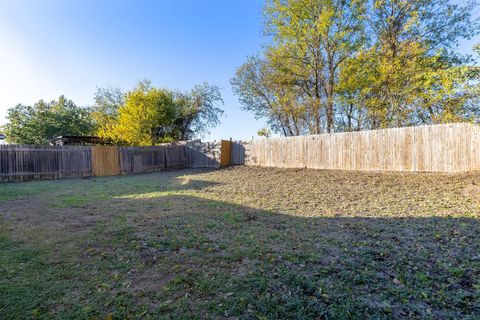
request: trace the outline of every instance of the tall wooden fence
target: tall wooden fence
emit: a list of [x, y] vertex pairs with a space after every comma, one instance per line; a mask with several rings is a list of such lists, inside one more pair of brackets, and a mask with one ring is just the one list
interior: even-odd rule
[[216, 168], [220, 167], [221, 149], [221, 142], [203, 142], [199, 140], [192, 140], [184, 143], [185, 147], [186, 161], [189, 167], [196, 168]]
[[339, 133], [292, 137], [255, 140], [248, 146], [248, 156], [245, 164], [270, 167], [357, 170], [388, 171], [447, 172], [462, 172], [480, 170], [480, 126], [462, 123], [454, 124], [411, 127], [344, 133]]
[[119, 147], [120, 161], [120, 170], [122, 174], [138, 173], [151, 172], [166, 169], [178, 169], [188, 165], [185, 153], [185, 146], [157, 146], [153, 147]]
[[194, 140], [183, 143], [186, 147], [186, 163], [193, 168], [218, 168], [222, 166], [235, 165], [241, 165], [245, 164], [246, 153], [245, 152], [245, 145], [248, 145], [248, 142], [225, 140], [210, 142], [203, 142], [199, 140]]
[[271, 167], [358, 170], [391, 171], [462, 172], [480, 170], [480, 126], [465, 124], [448, 124], [356, 132], [255, 140], [250, 142], [228, 141], [219, 142], [205, 143], [198, 140], [179, 144], [150, 147], [108, 147], [0, 145], [0, 181], [10, 181], [83, 177], [138, 173], [186, 167], [195, 168], [217, 168], [222, 164], [242, 164]]
[[13, 181], [36, 180], [80, 177], [103, 176], [148, 172], [166, 169], [189, 167], [184, 146], [133, 147], [73, 146], [42, 146], [20, 145], [0, 145], [0, 181]]
[[224, 164], [230, 163], [231, 151], [221, 147], [221, 142], [203, 142], [197, 140], [184, 143], [150, 147], [84, 146], [42, 146], [20, 145], [0, 145], [0, 181], [16, 181], [98, 176], [141, 173], [150, 172], [167, 169], [177, 169], [186, 167], [193, 168], [218, 168], [223, 158]]
[[87, 177], [92, 175], [92, 150], [88, 147], [66, 146], [47, 146], [13, 145], [0, 145], [0, 181], [10, 181], [52, 179], [61, 178]]

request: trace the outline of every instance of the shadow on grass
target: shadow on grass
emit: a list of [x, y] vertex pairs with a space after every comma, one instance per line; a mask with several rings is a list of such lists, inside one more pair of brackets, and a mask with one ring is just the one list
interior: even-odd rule
[[[46, 216], [52, 226], [51, 232], [39, 233], [35, 243], [22, 241], [22, 222], [12, 220], [0, 239], [0, 318], [39, 317], [90, 318], [111, 316], [121, 318], [204, 318], [289, 319], [293, 318], [330, 319], [434, 318], [441, 319], [478, 318], [480, 314], [480, 224], [478, 219], [438, 217], [424, 218], [300, 217], [182, 194], [157, 194], [150, 179], [142, 176], [134, 176], [125, 190], [110, 190], [111, 194], [121, 197], [135, 189], [138, 195], [148, 193], [147, 197], [126, 197], [114, 214], [107, 215], [85, 234], [59, 233], [58, 224], [68, 225], [69, 219]], [[181, 191], [205, 187], [202, 183], [191, 181], [171, 187], [167, 190]], [[59, 236], [64, 237], [69, 246], [48, 240]], [[99, 182], [113, 188], [119, 186], [109, 178]], [[89, 210], [78, 210], [75, 215], [91, 215]], [[178, 179], [173, 176], [164, 178], [175, 184]], [[142, 180], [146, 185], [140, 190], [136, 189]]]

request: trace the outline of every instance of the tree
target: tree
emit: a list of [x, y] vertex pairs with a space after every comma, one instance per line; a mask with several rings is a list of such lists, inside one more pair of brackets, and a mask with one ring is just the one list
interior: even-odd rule
[[90, 114], [90, 110], [76, 106], [73, 101], [61, 96], [56, 100], [46, 103], [43, 99], [31, 106], [19, 104], [8, 110], [7, 117], [8, 122], [4, 127], [7, 138], [10, 143], [23, 144], [48, 144], [51, 138], [61, 135], [88, 135], [92, 134], [93, 126], [93, 122]]
[[[367, 16], [371, 46], [366, 48], [357, 55], [349, 59], [341, 75], [343, 85], [341, 96], [349, 111], [354, 104], [366, 112], [357, 112], [361, 116], [365, 128], [377, 128], [467, 120], [471, 118], [470, 99], [474, 98], [470, 93], [473, 88], [471, 84], [476, 77], [475, 68], [467, 65], [468, 59], [455, 53], [453, 49], [459, 38], [468, 38], [478, 31], [477, 24], [471, 21], [470, 16], [474, 3], [469, 1], [463, 6], [452, 4], [447, 0], [432, 1], [418, 0], [375, 0]], [[352, 122], [348, 111], [345, 115], [347, 126]]]
[[[217, 105], [223, 102], [218, 87], [211, 86], [206, 83], [196, 86], [189, 92], [178, 92], [156, 88], [148, 81], [140, 81], [132, 91], [126, 93], [123, 105], [117, 107], [119, 99], [113, 99], [114, 104], [108, 103], [109, 108], [96, 108], [99, 114], [96, 118], [104, 120], [104, 125], [99, 127], [99, 134], [116, 143], [130, 145], [148, 146], [171, 141], [186, 140], [204, 133], [210, 128], [218, 124], [223, 111]], [[109, 114], [104, 110], [112, 110]]]
[[238, 95], [244, 109], [253, 113], [257, 119], [262, 118], [266, 118], [271, 129], [275, 132], [288, 136], [298, 135], [305, 132], [306, 123], [305, 108], [301, 101], [300, 94], [295, 94], [295, 88], [286, 84], [287, 80], [283, 79], [281, 86], [279, 78], [281, 77], [274, 68], [269, 65], [269, 62], [256, 57], [250, 57], [236, 72], [235, 77], [230, 81], [234, 92]]
[[254, 87], [259, 83], [251, 80], [253, 72], [248, 73], [254, 60], [250, 59], [238, 71], [232, 82], [235, 92], [241, 97], [241, 102], [250, 110], [258, 108], [255, 104], [248, 104], [255, 101], [245, 95], [257, 95], [256, 102], [270, 96], [276, 96], [274, 117], [281, 118], [287, 115], [294, 116], [294, 130], [283, 130], [285, 135], [297, 135], [306, 131], [312, 134], [333, 130], [335, 107], [334, 102], [338, 84], [339, 71], [346, 59], [356, 52], [364, 41], [362, 17], [365, 9], [364, 1], [328, 0], [273, 0], [267, 2], [265, 11], [267, 20], [266, 30], [272, 37], [272, 42], [263, 54], [268, 74], [263, 75], [263, 79], [269, 79], [271, 85], [265, 85], [262, 92]]
[[261, 137], [263, 136], [264, 137], [269, 138], [271, 135], [271, 131], [267, 128], [263, 127], [263, 128], [257, 131], [257, 135]]
[[143, 81], [138, 83], [134, 89], [126, 94], [125, 102], [118, 110], [118, 114], [115, 120], [111, 126], [106, 127], [105, 137], [115, 142], [130, 145], [148, 146], [157, 144], [166, 140], [163, 133], [167, 127], [173, 126], [174, 108], [173, 94], [165, 90], [154, 88], [149, 81]]
[[266, 30], [271, 40], [259, 57], [250, 58], [239, 68], [231, 82], [234, 91], [245, 109], [254, 112], [257, 117], [266, 117], [272, 130], [285, 135], [312, 134], [335, 130], [356, 130], [441, 122], [471, 120], [479, 112], [474, 103], [478, 98], [478, 68], [470, 58], [455, 53], [455, 47], [459, 39], [468, 38], [480, 32], [477, 20], [472, 20], [471, 14], [476, 3], [469, 0], [460, 5], [448, 0], [269, 0], [266, 5]]
[[[338, 73], [345, 60], [357, 51], [364, 41], [362, 19], [365, 8], [364, 1], [349, 0], [298, 0], [294, 1], [282, 0], [272, 0], [267, 5], [267, 28], [273, 33], [274, 43], [265, 54], [275, 67], [293, 78], [293, 84], [300, 87], [303, 92], [308, 114], [313, 121], [310, 127], [310, 133], [319, 133], [324, 129], [330, 133], [334, 127], [334, 101], [338, 83]], [[322, 124], [322, 112], [324, 112], [325, 120]]]
[[220, 90], [217, 86], [212, 86], [207, 83], [201, 85], [196, 85], [189, 93], [178, 93], [174, 94], [175, 113], [174, 128], [171, 134], [174, 140], [187, 140], [191, 139], [195, 136], [199, 136], [207, 132], [209, 128], [213, 127], [219, 124], [224, 111], [217, 106], [224, 103], [221, 95]]
[[119, 88], [113, 87], [106, 88], [97, 88], [97, 90], [94, 97], [95, 103], [92, 109], [92, 117], [95, 123], [95, 127], [96, 135], [102, 138], [107, 138], [109, 132], [117, 119], [120, 107], [124, 105], [125, 101], [125, 95]]

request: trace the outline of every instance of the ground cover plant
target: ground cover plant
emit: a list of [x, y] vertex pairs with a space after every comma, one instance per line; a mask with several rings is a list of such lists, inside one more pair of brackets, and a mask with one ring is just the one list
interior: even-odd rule
[[219, 170], [184, 170], [132, 176], [1, 184], [0, 189], [0, 319], [36, 318], [121, 319], [126, 318], [205, 319], [280, 319], [285, 318], [314, 319], [479, 319], [480, 312], [480, 174], [447, 175], [438, 174], [377, 173], [258, 168], [242, 166]]

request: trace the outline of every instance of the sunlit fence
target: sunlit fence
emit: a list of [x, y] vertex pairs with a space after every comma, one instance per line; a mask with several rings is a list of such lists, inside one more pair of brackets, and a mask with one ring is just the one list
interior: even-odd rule
[[434, 172], [466, 172], [480, 169], [480, 126], [463, 123], [455, 124], [435, 125], [342, 133], [338, 133], [282, 138], [275, 138], [254, 140], [248, 146], [248, 154], [245, 164], [268, 167], [328, 169], [345, 170], [391, 171]]
[[342, 133], [338, 133], [282, 138], [259, 139], [247, 142], [223, 140], [216, 142], [203, 142], [199, 140], [151, 147], [48, 146], [12, 145], [0, 145], [0, 181], [14, 181], [88, 177], [139, 173], [186, 168], [217, 168], [223, 166], [242, 164], [267, 167], [348, 170], [429, 172], [463, 172], [480, 170], [480, 126], [463, 123]]

